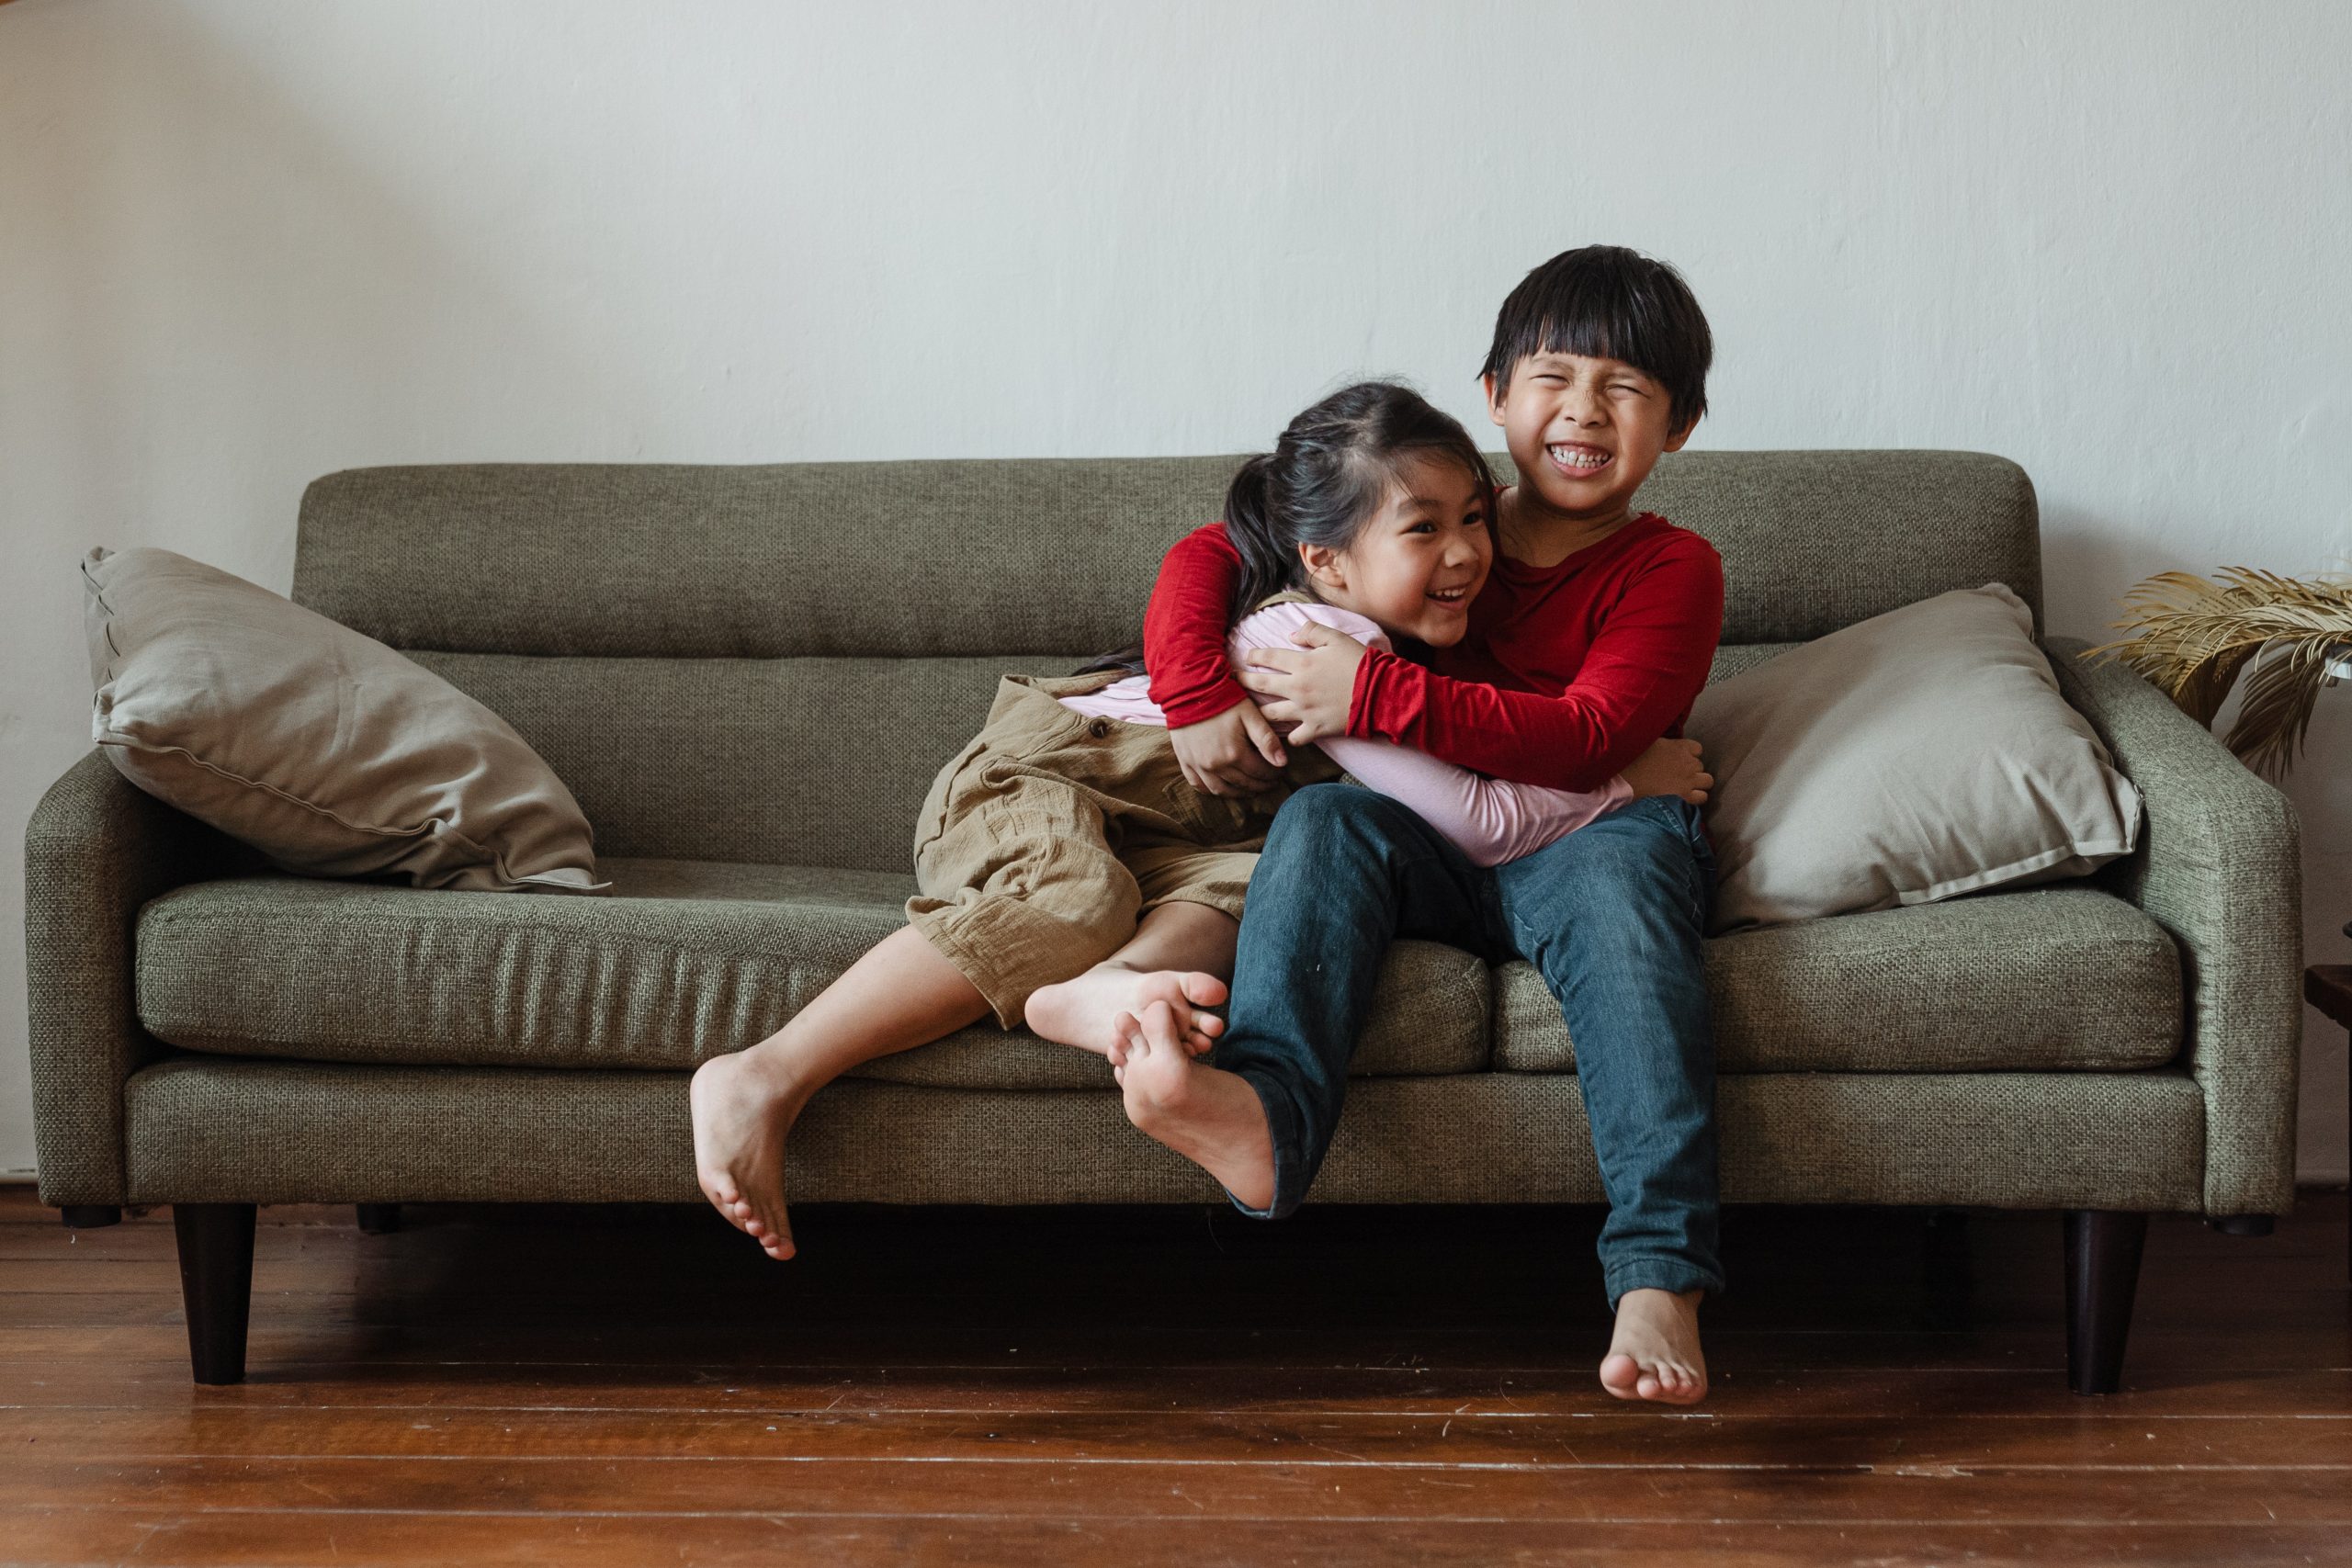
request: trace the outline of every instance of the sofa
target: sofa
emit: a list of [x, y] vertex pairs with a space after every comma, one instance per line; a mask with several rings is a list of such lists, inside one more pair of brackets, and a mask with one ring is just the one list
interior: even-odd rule
[[[197, 1382], [243, 1376], [255, 1205], [293, 1202], [696, 1201], [685, 1089], [694, 1065], [769, 1034], [903, 917], [916, 809], [934, 772], [975, 731], [1002, 671], [1058, 672], [1134, 638], [1161, 551], [1218, 508], [1234, 457], [711, 466], [463, 465], [362, 468], [317, 479], [301, 502], [293, 597], [402, 651], [503, 715], [565, 779], [593, 822], [609, 897], [464, 893], [293, 877], [130, 786], [93, 753], [48, 791], [28, 829], [29, 1007], [41, 1197], [74, 1226], [110, 1223], [126, 1204], [174, 1206]], [[2146, 1216], [2177, 1212], [2256, 1235], [2290, 1204], [2300, 958], [2298, 827], [2288, 803], [2136, 674], [2048, 638], [2056, 678], [2146, 799], [2139, 849], [2088, 879], [1725, 934], [1708, 942], [1726, 1202], [2026, 1208], [2063, 1214], [2071, 1382], [2086, 1393], [2117, 1386]], [[1641, 501], [1712, 539], [1724, 558], [1729, 596], [1717, 679], [1831, 630], [1946, 590], [2005, 581], [2041, 616], [2041, 561], [2032, 487], [2016, 465], [1976, 453], [1689, 451], [1662, 460]], [[1402, 942], [1389, 956], [1342, 1129], [1313, 1198], [1327, 1204], [1600, 1201], [1570, 1040], [1537, 975], [1430, 942]], [[961, 1204], [1195, 1203], [1219, 1200], [1199, 1171], [1132, 1131], [1101, 1060], [987, 1025], [868, 1066], [820, 1096], [790, 1141], [792, 1199]]]

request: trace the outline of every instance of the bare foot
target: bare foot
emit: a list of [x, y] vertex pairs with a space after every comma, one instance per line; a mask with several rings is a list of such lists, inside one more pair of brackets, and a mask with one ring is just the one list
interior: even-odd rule
[[1275, 1161], [1264, 1111], [1254, 1089], [1240, 1077], [1196, 1062], [1183, 1045], [1171, 1010], [1165, 1001], [1153, 1001], [1139, 1014], [1121, 1014], [1111, 1056], [1130, 1122], [1144, 1133], [1203, 1168], [1247, 1208], [1262, 1211], [1273, 1201]]
[[771, 1258], [791, 1258], [796, 1250], [787, 1221], [783, 1188], [785, 1134], [807, 1099], [791, 1080], [775, 1069], [757, 1049], [715, 1057], [697, 1068], [691, 1082], [690, 1103], [698, 1185], [720, 1213], [758, 1242]]
[[1704, 1397], [1708, 1385], [1697, 1324], [1697, 1310], [1704, 1292], [1671, 1292], [1656, 1288], [1624, 1292], [1619, 1301], [1611, 1346], [1600, 1369], [1600, 1381], [1610, 1393], [1622, 1399], [1693, 1405]]
[[1186, 1052], [1197, 1055], [1207, 1052], [1225, 1027], [1223, 1019], [1197, 1010], [1225, 1001], [1228, 987], [1216, 976], [1205, 972], [1141, 971], [1106, 961], [1065, 982], [1038, 988], [1024, 1005], [1025, 1022], [1040, 1037], [1108, 1056], [1117, 1038], [1116, 1021], [1122, 1013], [1139, 1016], [1154, 1002], [1166, 1003]]

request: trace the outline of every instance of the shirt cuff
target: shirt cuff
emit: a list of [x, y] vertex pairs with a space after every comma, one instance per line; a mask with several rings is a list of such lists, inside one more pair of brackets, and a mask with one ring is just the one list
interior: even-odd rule
[[1162, 705], [1163, 717], [1170, 728], [1189, 727], [1218, 716], [1241, 703], [1250, 700], [1248, 692], [1229, 677], [1216, 685]]
[[1374, 690], [1378, 675], [1376, 661], [1396, 660], [1400, 657], [1387, 650], [1368, 648], [1355, 672], [1346, 732], [1350, 737], [1373, 739], [1385, 739], [1373, 726]]

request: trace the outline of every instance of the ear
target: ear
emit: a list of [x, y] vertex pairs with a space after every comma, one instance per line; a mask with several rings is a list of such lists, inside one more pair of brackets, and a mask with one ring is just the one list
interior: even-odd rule
[[1679, 431], [1669, 435], [1663, 446], [1662, 450], [1668, 452], [1679, 451], [1689, 439], [1703, 414], [1694, 418]]
[[1490, 420], [1497, 426], [1504, 426], [1506, 420], [1503, 400], [1507, 395], [1507, 386], [1498, 385], [1497, 379], [1491, 373], [1481, 375], [1480, 380], [1487, 402]]
[[1297, 547], [1300, 559], [1306, 573], [1311, 580], [1328, 589], [1343, 592], [1348, 588], [1341, 553], [1329, 546], [1302, 543]]

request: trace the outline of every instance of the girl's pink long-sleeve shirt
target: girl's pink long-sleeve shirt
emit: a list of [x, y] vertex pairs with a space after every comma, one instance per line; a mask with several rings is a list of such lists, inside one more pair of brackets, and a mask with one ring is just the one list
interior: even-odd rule
[[[1622, 774], [1596, 792], [1574, 792], [1490, 778], [1415, 750], [1385, 741], [1334, 735], [1314, 743], [1361, 784], [1411, 808], [1476, 865], [1493, 866], [1541, 849], [1634, 798]], [[1290, 634], [1312, 621], [1334, 628], [1375, 649], [1390, 650], [1388, 634], [1367, 617], [1328, 604], [1287, 601], [1256, 610], [1234, 626], [1227, 639], [1229, 659], [1238, 666], [1249, 649], [1296, 648]], [[1091, 694], [1059, 698], [1063, 705], [1086, 715], [1160, 727], [1168, 723], [1144, 676], [1132, 676]]]

